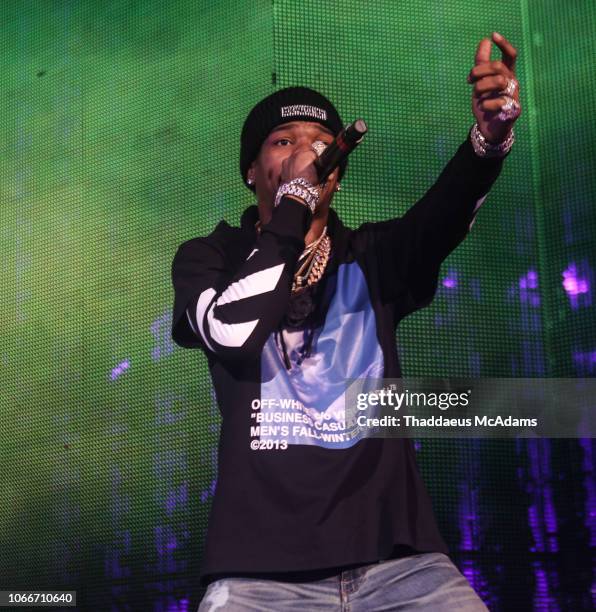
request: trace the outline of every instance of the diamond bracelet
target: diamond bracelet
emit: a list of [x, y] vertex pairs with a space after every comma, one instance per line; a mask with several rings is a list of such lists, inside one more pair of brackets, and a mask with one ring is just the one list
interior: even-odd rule
[[476, 154], [481, 157], [504, 157], [510, 150], [515, 140], [514, 130], [512, 129], [507, 137], [503, 142], [496, 144], [492, 144], [487, 141], [480, 131], [477, 123], [474, 123], [470, 133], [470, 140]]
[[318, 188], [314, 186], [307, 180], [299, 177], [284, 183], [279, 187], [275, 199], [274, 206], [277, 207], [281, 199], [285, 195], [292, 195], [298, 197], [303, 200], [305, 204], [309, 207], [312, 213], [314, 214], [319, 198], [320, 192]]

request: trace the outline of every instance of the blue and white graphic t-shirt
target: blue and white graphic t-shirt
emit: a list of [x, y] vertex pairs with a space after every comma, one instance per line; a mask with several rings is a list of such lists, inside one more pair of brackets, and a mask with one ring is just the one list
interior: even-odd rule
[[363, 224], [355, 230], [345, 227], [332, 208], [327, 223], [332, 249], [326, 270], [314, 293], [315, 309], [300, 329], [289, 328], [284, 323], [290, 302], [292, 279], [311, 219], [310, 209], [293, 199], [283, 197], [270, 222], [256, 234], [257, 208], [253, 205], [244, 211], [239, 229], [222, 221], [209, 236], [189, 240], [179, 247], [171, 267], [174, 290], [173, 338], [180, 346], [200, 349], [206, 354], [222, 420], [218, 454], [218, 479], [211, 512], [201, 576], [202, 584], [227, 575], [267, 575], [281, 580], [298, 579], [413, 552], [448, 552], [437, 528], [428, 495], [417, 469], [412, 442], [408, 439], [364, 437], [347, 416], [344, 395], [347, 379], [398, 378], [401, 374], [395, 339], [396, 326], [404, 316], [431, 303], [436, 289], [441, 262], [468, 234], [477, 212], [500, 171], [503, 159], [479, 159], [466, 139], [430, 190], [400, 218]]
[[[275, 334], [270, 335], [263, 349], [261, 360], [261, 406], [259, 440], [286, 440], [288, 444], [311, 444], [327, 448], [349, 448], [363, 437], [355, 422], [346, 423], [345, 404], [346, 380], [353, 379], [383, 378], [383, 353], [376, 336], [376, 322], [364, 274], [356, 262], [339, 265], [334, 283], [325, 283], [324, 291], [332, 294], [322, 302], [330, 304], [321, 326], [312, 330], [281, 330], [292, 367], [286, 370], [283, 358], [283, 346], [276, 346]], [[300, 362], [301, 349], [309, 340], [309, 333], [314, 335], [312, 343], [315, 350]], [[341, 346], [352, 347], [349, 351], [337, 350]]]

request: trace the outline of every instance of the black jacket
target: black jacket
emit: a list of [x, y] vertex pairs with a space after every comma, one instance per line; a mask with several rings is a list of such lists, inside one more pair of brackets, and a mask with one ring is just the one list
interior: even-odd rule
[[431, 504], [417, 468], [411, 440], [391, 438], [363, 438], [346, 426], [342, 393], [346, 378], [398, 378], [401, 374], [395, 339], [396, 326], [404, 316], [431, 303], [436, 290], [441, 262], [466, 237], [476, 213], [500, 171], [503, 159], [479, 159], [466, 139], [429, 191], [402, 217], [363, 225], [354, 230], [346, 227], [331, 208], [327, 227], [332, 243], [332, 257], [315, 293], [316, 308], [301, 330], [294, 331], [290, 354], [279, 340], [290, 298], [292, 277], [312, 215], [301, 203], [285, 197], [259, 236], [255, 233], [256, 206], [246, 209], [238, 229], [222, 221], [209, 236], [190, 240], [179, 246], [171, 269], [174, 288], [173, 339], [181, 346], [205, 351], [223, 421], [218, 454], [219, 474], [208, 531], [202, 577], [204, 583], [223, 575], [304, 571], [373, 562], [404, 550], [448, 552], [434, 521]]

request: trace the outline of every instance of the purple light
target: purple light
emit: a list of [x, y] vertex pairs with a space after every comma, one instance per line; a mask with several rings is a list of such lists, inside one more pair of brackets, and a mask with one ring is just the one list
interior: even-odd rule
[[476, 592], [483, 600], [485, 604], [491, 605], [495, 602], [492, 602], [493, 597], [489, 590], [487, 582], [479, 568], [475, 566], [474, 561], [467, 559], [462, 563], [461, 572], [466, 578]]
[[[478, 452], [472, 457], [466, 457], [466, 462], [462, 461], [462, 479], [459, 484], [458, 519], [460, 534], [460, 550], [468, 551], [479, 550], [482, 543], [482, 533], [479, 520], [479, 487], [473, 483], [478, 483], [480, 468], [480, 463], [478, 459]], [[479, 449], [478, 440], [473, 440], [472, 445], [475, 450]]]
[[159, 573], [170, 572], [176, 572], [185, 570], [188, 562], [184, 559], [176, 557], [175, 553], [176, 549], [182, 548], [189, 537], [189, 531], [185, 530], [179, 531], [176, 535], [172, 525], [167, 524], [165, 525], [155, 525], [154, 530], [155, 537], [154, 540], [158, 558], [154, 570]]
[[126, 371], [130, 367], [130, 363], [128, 359], [119, 364], [111, 370], [110, 376], [110, 380], [114, 380]]
[[563, 282], [563, 286], [569, 295], [578, 295], [581, 293], [588, 293], [588, 282], [584, 279], [580, 279], [575, 276], [568, 275], [562, 274], [566, 278]]
[[556, 583], [552, 586], [558, 587], [556, 577], [552, 572], [546, 572], [541, 561], [537, 561], [533, 563], [536, 589], [534, 596], [534, 610], [547, 610], [550, 612], [558, 612], [560, 609], [555, 597], [551, 596], [551, 583]]
[[596, 486], [594, 478], [594, 462], [593, 443], [591, 439], [580, 439], [579, 443], [583, 450], [584, 454], [582, 466], [585, 473], [584, 484], [586, 494], [585, 503], [585, 524], [590, 534], [590, 546], [596, 546]]
[[567, 294], [572, 308], [575, 309], [580, 306], [580, 296], [583, 307], [591, 305], [591, 296], [592, 270], [585, 260], [578, 265], [574, 262], [570, 263], [566, 270], [562, 272], [563, 281], [562, 282], [563, 287]]
[[451, 289], [457, 287], [458, 283], [457, 275], [457, 271], [453, 270], [449, 270], [449, 272], [447, 276], [443, 279], [442, 284], [443, 286]]
[[167, 493], [167, 497], [165, 505], [167, 514], [170, 515], [173, 513], [177, 505], [185, 506], [188, 500], [188, 487], [187, 482], [183, 482], [178, 489], [171, 490]]
[[463, 482], [460, 488], [459, 514], [460, 544], [460, 549], [466, 551], [477, 550], [480, 544], [479, 540], [478, 525], [478, 508], [477, 489], [472, 489], [468, 482]]
[[114, 548], [110, 548], [106, 550], [104, 562], [104, 570], [107, 577], [114, 578], [125, 578], [131, 576], [131, 568], [126, 566], [122, 565], [122, 561], [121, 556], [126, 556], [130, 553], [131, 545], [131, 535], [129, 531], [118, 531], [116, 533], [119, 538], [115, 543]]
[[217, 479], [213, 479], [208, 489], [202, 492], [201, 495], [201, 502], [203, 503], [207, 501], [209, 497], [213, 497], [215, 493], [216, 483], [217, 483]]
[[[459, 493], [458, 508], [458, 521], [460, 536], [459, 548], [463, 551], [477, 551], [482, 549], [484, 536], [481, 518], [479, 500], [481, 492], [480, 480], [481, 468], [480, 454], [481, 444], [480, 440], [471, 440], [472, 451], [469, 455], [462, 453], [459, 464], [461, 479], [458, 484]], [[492, 605], [494, 598], [483, 575], [481, 570], [473, 559], [464, 559], [461, 570], [472, 586], [487, 605]]]
[[529, 461], [529, 471], [525, 485], [526, 490], [531, 496], [534, 502], [528, 508], [528, 520], [535, 544], [534, 550], [541, 552], [558, 552], [558, 543], [557, 539], [558, 527], [556, 514], [550, 481], [552, 468], [550, 461], [550, 440], [546, 439], [536, 440], [529, 440], [527, 442], [527, 449]]
[[573, 359], [576, 364], [576, 371], [579, 377], [593, 374], [596, 370], [596, 351], [589, 351], [585, 352], [579, 351], [573, 351]]
[[537, 292], [538, 286], [538, 275], [535, 269], [529, 269], [527, 273], [519, 278], [518, 282], [520, 302], [529, 304], [530, 306], [535, 308], [539, 307], [541, 302], [539, 293]]
[[534, 538], [535, 546], [531, 547], [532, 552], [538, 551], [543, 552], [545, 547], [544, 546], [544, 541], [541, 532], [539, 528], [539, 519], [537, 510], [536, 505], [532, 505], [528, 507], [528, 521]]
[[186, 599], [182, 599], [177, 602], [174, 602], [168, 605], [167, 612], [188, 612], [190, 600]]
[[177, 548], [178, 545], [175, 537], [171, 537], [167, 542], [166, 544], [166, 548], [169, 550], [173, 550]]

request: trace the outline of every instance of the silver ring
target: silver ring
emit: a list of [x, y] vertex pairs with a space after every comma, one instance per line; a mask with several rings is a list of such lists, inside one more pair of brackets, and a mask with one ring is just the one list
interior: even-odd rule
[[505, 96], [506, 100], [505, 104], [501, 108], [501, 110], [497, 117], [500, 121], [505, 121], [516, 118], [521, 112], [519, 103], [515, 100], [509, 96]]
[[327, 145], [323, 142], [319, 140], [313, 142], [311, 146], [312, 149], [316, 152], [319, 157], [322, 153], [327, 147]]
[[504, 95], [508, 97], [513, 97], [517, 88], [517, 82], [513, 79], [508, 79], [506, 88], [503, 92]]

